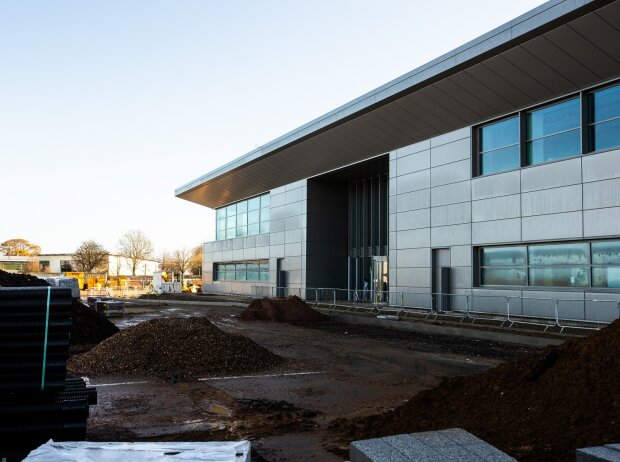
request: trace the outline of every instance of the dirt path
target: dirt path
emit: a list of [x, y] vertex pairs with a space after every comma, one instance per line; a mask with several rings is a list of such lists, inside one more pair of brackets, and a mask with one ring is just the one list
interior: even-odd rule
[[328, 323], [324, 325], [306, 326], [242, 322], [230, 316], [238, 311], [231, 307], [185, 308], [172, 306], [119, 321], [122, 327], [156, 316], [186, 316], [205, 314], [219, 327], [226, 331], [246, 335], [261, 345], [290, 360], [290, 366], [273, 373], [290, 375], [272, 375], [268, 372], [248, 377], [228, 378], [217, 377], [193, 383], [175, 383], [139, 377], [90, 377], [94, 384], [120, 383], [129, 381], [142, 383], [98, 387], [100, 404], [94, 407], [89, 422], [89, 438], [96, 440], [195, 440], [245, 438], [250, 439], [255, 449], [253, 460], [284, 461], [289, 460], [342, 461], [323, 447], [326, 426], [335, 418], [372, 414], [393, 408], [423, 389], [435, 386], [443, 376], [481, 372], [505, 359], [530, 351], [524, 348], [475, 340], [401, 332], [382, 328]]

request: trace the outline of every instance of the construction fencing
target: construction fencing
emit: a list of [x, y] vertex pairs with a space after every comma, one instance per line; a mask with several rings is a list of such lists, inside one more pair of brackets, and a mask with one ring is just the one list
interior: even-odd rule
[[423, 292], [405, 292], [339, 289], [335, 288], [290, 288], [267, 286], [253, 286], [253, 297], [283, 297], [295, 295], [314, 306], [334, 310], [355, 312], [360, 311], [369, 311], [379, 315], [389, 313], [403, 317], [416, 313], [430, 318], [445, 317], [455, 317], [461, 322], [475, 322], [485, 320], [497, 320], [503, 325], [527, 324], [543, 326], [545, 330], [552, 327], [558, 328], [562, 331], [569, 326], [590, 329], [597, 329], [620, 318], [620, 300], [597, 298], [564, 298], [552, 297], [548, 298], [521, 296], [462, 294], [450, 294]]

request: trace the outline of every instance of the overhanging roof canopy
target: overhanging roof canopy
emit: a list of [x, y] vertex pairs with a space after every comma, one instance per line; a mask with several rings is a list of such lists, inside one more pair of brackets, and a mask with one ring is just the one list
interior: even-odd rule
[[620, 0], [551, 0], [502, 26], [368, 93], [177, 189], [176, 196], [203, 205], [214, 208], [255, 195], [283, 185], [337, 168], [509, 112], [616, 77], [620, 72]]

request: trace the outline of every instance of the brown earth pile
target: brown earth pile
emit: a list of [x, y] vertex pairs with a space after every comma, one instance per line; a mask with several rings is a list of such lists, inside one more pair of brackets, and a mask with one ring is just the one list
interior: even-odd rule
[[265, 298], [252, 300], [248, 307], [239, 315], [240, 319], [244, 320], [276, 322], [303, 323], [324, 321], [327, 318], [322, 314], [314, 310], [297, 296], [290, 296], [285, 299], [273, 299]]
[[206, 317], [192, 317], [190, 318], [164, 318], [150, 320], [128, 328], [105, 340], [88, 352], [74, 357], [68, 363], [69, 370], [74, 373], [85, 374], [126, 374], [149, 375], [195, 378], [212, 374], [233, 374], [254, 372], [277, 366], [283, 362], [282, 358], [273, 354], [246, 337], [225, 333], [212, 324]]
[[338, 420], [331, 426], [339, 435], [340, 443], [361, 439], [397, 434], [461, 427], [522, 461], [559, 461], [574, 460], [576, 448], [620, 442], [620, 354], [620, 320], [584, 339], [571, 340], [558, 347], [549, 347], [540, 352], [522, 359], [500, 365], [482, 374], [445, 378], [436, 388], [419, 393], [403, 405], [385, 414], [350, 420]]
[[[96, 344], [116, 333], [119, 329], [103, 315], [94, 311], [80, 301], [73, 298], [71, 309], [72, 326], [70, 332], [70, 344], [85, 347]], [[21, 274], [16, 274], [10, 273], [0, 270], [0, 287], [46, 287], [50, 285], [47, 282], [34, 276]]]

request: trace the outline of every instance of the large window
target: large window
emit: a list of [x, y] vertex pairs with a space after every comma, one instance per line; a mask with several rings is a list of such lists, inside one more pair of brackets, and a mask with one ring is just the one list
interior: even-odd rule
[[269, 193], [261, 196], [256, 197], [220, 208], [216, 210], [216, 240], [220, 240], [254, 235], [269, 232], [270, 214], [270, 198]]
[[520, 167], [519, 122], [519, 117], [512, 117], [507, 119], [481, 127], [479, 128], [479, 134], [480, 172], [484, 175], [514, 169]]
[[620, 84], [590, 93], [588, 97], [589, 110], [588, 119], [589, 125], [588, 130], [589, 150], [593, 151], [611, 148], [620, 146]]
[[259, 260], [257, 261], [251, 261], [228, 263], [214, 263], [214, 280], [219, 281], [269, 281], [269, 260]]
[[594, 241], [557, 244], [539, 244], [498, 247], [485, 247], [479, 249], [480, 283], [484, 286], [523, 286], [546, 287], [571, 287], [620, 288], [620, 241]]
[[518, 113], [507, 118], [477, 127], [475, 131], [476, 142], [475, 175], [486, 175], [571, 157], [591, 152], [620, 147], [620, 83], [611, 86], [583, 92], [558, 102]]
[[526, 113], [526, 142], [527, 164], [532, 165], [558, 159], [575, 156], [581, 153], [580, 108], [580, 100], [578, 97]]

